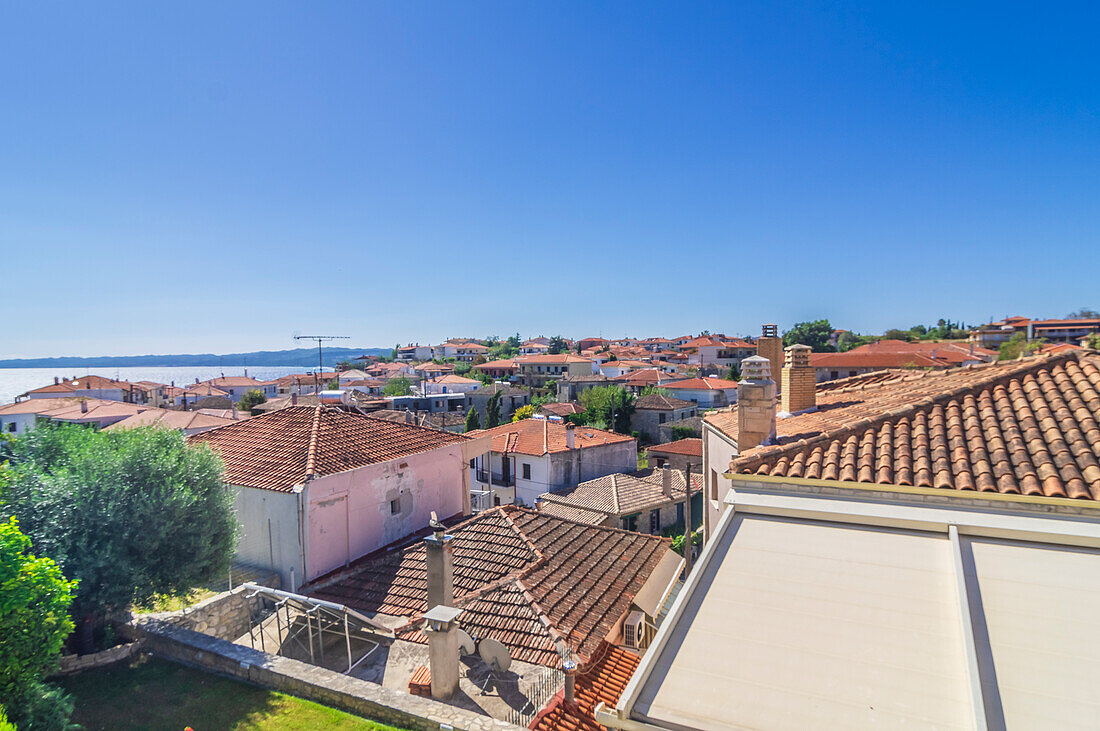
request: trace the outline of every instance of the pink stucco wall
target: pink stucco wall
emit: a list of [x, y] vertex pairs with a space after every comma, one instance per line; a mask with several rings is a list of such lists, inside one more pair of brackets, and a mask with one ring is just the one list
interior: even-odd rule
[[[478, 442], [473, 440], [441, 447], [430, 451], [313, 480], [306, 488], [306, 573], [309, 580], [427, 527], [432, 510], [441, 518], [469, 512], [468, 460]], [[390, 511], [393, 499], [400, 499], [400, 510], [396, 515]]]

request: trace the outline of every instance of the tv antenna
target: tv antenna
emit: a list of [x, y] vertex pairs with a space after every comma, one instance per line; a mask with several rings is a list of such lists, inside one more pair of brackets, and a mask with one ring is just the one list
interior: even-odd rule
[[316, 340], [318, 349], [318, 369], [315, 375], [315, 386], [319, 398], [320, 388], [320, 374], [323, 370], [322, 347], [322, 342], [327, 341], [341, 339], [350, 339], [350, 336], [325, 336], [303, 335], [293, 335], [294, 340]]

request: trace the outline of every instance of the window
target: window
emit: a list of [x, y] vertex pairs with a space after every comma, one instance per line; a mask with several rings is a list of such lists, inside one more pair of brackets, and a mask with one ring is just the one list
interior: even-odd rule
[[652, 510], [650, 513], [650, 534], [655, 534], [659, 533], [660, 519], [660, 510]]
[[666, 414], [662, 413], [660, 414], [659, 415], [659, 424], [664, 424], [666, 421]]
[[636, 530], [637, 518], [639, 516], [635, 515], [626, 516], [622, 517], [622, 525], [623, 529], [632, 531]]
[[390, 501], [390, 508], [391, 514], [400, 514], [400, 498], [397, 498]]
[[15, 433], [17, 428], [17, 424], [14, 421], [7, 424], [7, 431], [11, 433]]
[[831, 371], [830, 378], [830, 380], [834, 380], [838, 378], [838, 371]]
[[471, 469], [475, 468], [475, 458], [471, 458], [469, 464], [469, 465]]
[[522, 473], [523, 479], [527, 480], [531, 480], [531, 465], [527, 463], [522, 463]]

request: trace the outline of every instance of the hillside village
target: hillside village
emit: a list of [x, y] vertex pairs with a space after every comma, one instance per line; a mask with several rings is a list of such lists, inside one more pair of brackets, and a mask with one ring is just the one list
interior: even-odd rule
[[[108, 433], [144, 429], [180, 432], [190, 449], [216, 454], [239, 528], [225, 591], [181, 612], [124, 617], [116, 630], [153, 655], [277, 687], [406, 728], [658, 729], [768, 726], [780, 707], [795, 727], [913, 722], [935, 726], [1030, 727], [1049, 717], [1089, 726], [1098, 710], [1086, 682], [1100, 666], [1089, 623], [1100, 602], [1100, 319], [1048, 320], [1008, 319], [972, 329], [964, 340], [876, 338], [839, 350], [845, 331], [820, 328], [811, 345], [769, 323], [745, 338], [709, 333], [676, 337], [451, 339], [434, 346], [411, 344], [325, 369], [260, 382], [244, 373], [186, 384], [120, 381], [94, 375], [55, 379], [0, 407], [0, 432], [17, 440], [54, 425], [77, 425]], [[1059, 623], [1042, 620], [1051, 605], [1058, 607]]]

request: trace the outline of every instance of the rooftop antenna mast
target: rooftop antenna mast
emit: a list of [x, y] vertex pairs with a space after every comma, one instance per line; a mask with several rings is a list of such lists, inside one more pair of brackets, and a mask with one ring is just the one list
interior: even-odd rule
[[318, 368], [315, 374], [315, 388], [319, 399], [320, 389], [320, 374], [323, 370], [322, 345], [322, 341], [327, 341], [341, 339], [350, 339], [350, 336], [325, 336], [303, 335], [296, 335], [292, 337], [296, 340], [316, 340], [318, 349]]

